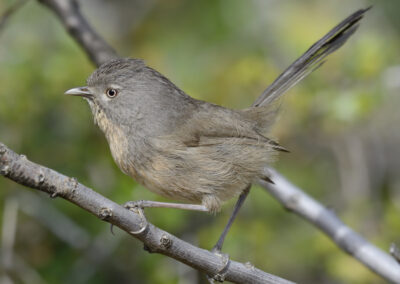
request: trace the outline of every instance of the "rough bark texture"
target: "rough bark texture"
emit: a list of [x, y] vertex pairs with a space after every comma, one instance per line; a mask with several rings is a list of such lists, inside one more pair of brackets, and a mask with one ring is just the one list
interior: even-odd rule
[[[0, 143], [0, 174], [18, 183], [47, 193], [54, 197], [61, 197], [81, 207], [101, 219], [117, 226], [143, 242], [150, 251], [160, 253], [176, 259], [210, 275], [216, 275], [221, 280], [225, 279], [237, 283], [293, 283], [256, 269], [250, 264], [244, 264], [229, 260], [228, 266], [220, 273], [220, 269], [224, 267], [224, 260], [211, 252], [194, 246], [148, 223], [139, 212], [130, 211], [106, 198], [70, 177], [65, 176], [53, 170], [29, 161], [25, 156], [19, 155]], [[370, 269], [393, 283], [400, 283], [400, 266], [396, 260], [364, 239], [340, 221], [333, 213], [292, 184], [272, 169], [268, 169], [275, 184], [260, 181], [261, 186], [267, 189], [280, 203], [324, 232], [342, 249], [353, 256]], [[97, 66], [117, 56], [115, 52], [91, 27], [82, 15], [75, 0], [39, 0], [55, 13], [72, 37], [78, 42], [89, 57]]]
[[53, 198], [60, 197], [73, 203], [104, 221], [108, 222], [120, 228], [141, 241], [150, 252], [164, 254], [220, 280], [227, 280], [236, 283], [293, 283], [260, 270], [249, 264], [244, 264], [229, 260], [226, 266], [225, 259], [207, 250], [196, 247], [147, 222], [141, 211], [133, 212], [114, 202], [78, 182], [75, 178], [65, 176], [53, 170], [29, 161], [26, 156], [17, 154], [0, 142], [0, 174], [22, 185], [48, 193]]
[[114, 58], [118, 57], [114, 49], [101, 38], [89, 24], [83, 16], [80, 11], [78, 3], [74, 0], [40, 0], [38, 1], [45, 5], [55, 13], [65, 28], [69, 33], [79, 44], [83, 49], [91, 60], [98, 66]]
[[400, 283], [400, 266], [395, 259], [380, 249], [370, 243], [343, 223], [332, 211], [322, 205], [303, 191], [291, 183], [273, 169], [267, 169], [274, 184], [267, 183], [264, 181], [260, 181], [261, 185], [282, 204], [289, 210], [295, 213], [311, 223], [325, 233], [340, 248], [358, 260], [363, 264], [376, 273], [388, 280], [394, 283]]

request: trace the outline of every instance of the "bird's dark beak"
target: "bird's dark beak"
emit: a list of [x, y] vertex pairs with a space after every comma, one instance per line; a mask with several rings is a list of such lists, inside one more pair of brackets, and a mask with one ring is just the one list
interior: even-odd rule
[[89, 88], [85, 86], [86, 87], [81, 87], [73, 88], [68, 90], [63, 94], [75, 96], [79, 96], [87, 98], [91, 98], [93, 97], [93, 93], [89, 90]]

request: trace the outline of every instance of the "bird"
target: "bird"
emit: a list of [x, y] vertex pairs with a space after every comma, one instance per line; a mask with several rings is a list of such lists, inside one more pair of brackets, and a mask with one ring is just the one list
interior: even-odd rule
[[251, 185], [262, 179], [273, 183], [264, 168], [276, 159], [278, 152], [288, 152], [285, 148], [269, 137], [270, 129], [275, 120], [277, 109], [275, 102], [279, 97], [314, 70], [321, 66], [325, 57], [342, 46], [355, 31], [367, 8], [359, 10], [349, 16], [313, 45], [272, 83], [250, 107], [236, 110], [192, 98], [159, 72], [148, 66], [141, 59], [117, 58], [103, 64], [88, 77], [86, 86], [70, 89], [64, 94], [82, 97], [88, 102], [95, 122], [105, 135], [113, 158], [122, 172], [128, 175], [151, 191], [167, 198], [187, 203], [172, 203], [149, 201], [133, 202], [140, 207], [167, 207], [203, 211], [214, 213], [218, 212], [224, 202], [234, 197], [240, 196], [230, 219], [215, 248], [220, 251], [227, 232], [249, 191]]

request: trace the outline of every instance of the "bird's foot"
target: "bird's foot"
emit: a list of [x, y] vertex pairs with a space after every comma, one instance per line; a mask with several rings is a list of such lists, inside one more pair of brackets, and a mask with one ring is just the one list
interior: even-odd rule
[[226, 274], [228, 270], [230, 263], [230, 258], [228, 254], [222, 253], [220, 249], [216, 246], [210, 251], [216, 255], [221, 259], [222, 263], [221, 267], [215, 275], [211, 276], [207, 275], [207, 280], [208, 278], [209, 283], [222, 282], [224, 282]]
[[149, 201], [145, 200], [139, 200], [135, 201], [129, 201], [123, 204], [123, 206], [129, 210], [136, 209], [142, 209], [142, 211], [145, 207], [149, 207], [147, 206], [146, 206]]
[[129, 210], [139, 215], [141, 219], [140, 228], [136, 231], [130, 231], [129, 233], [133, 235], [137, 235], [142, 233], [146, 230], [148, 226], [148, 222], [144, 214], [144, 208], [147, 207], [143, 204], [144, 200], [141, 200], [137, 201], [130, 201], [126, 202], [123, 206]]

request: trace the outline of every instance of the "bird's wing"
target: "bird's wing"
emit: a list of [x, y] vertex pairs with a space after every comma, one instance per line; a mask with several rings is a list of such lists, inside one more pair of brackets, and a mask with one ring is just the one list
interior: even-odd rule
[[[220, 144], [233, 143], [239, 143], [245, 145], [252, 145], [267, 146], [278, 151], [288, 151], [273, 140], [264, 136], [263, 128], [260, 128], [260, 123], [258, 118], [263, 116], [256, 111], [260, 109], [254, 108], [237, 111], [223, 108], [219, 106], [206, 103], [204, 108], [192, 115], [190, 119], [179, 128], [172, 136], [178, 138], [186, 147], [200, 147], [215, 146]], [[268, 116], [264, 111], [264, 117]], [[261, 124], [265, 124], [264, 120]]]

